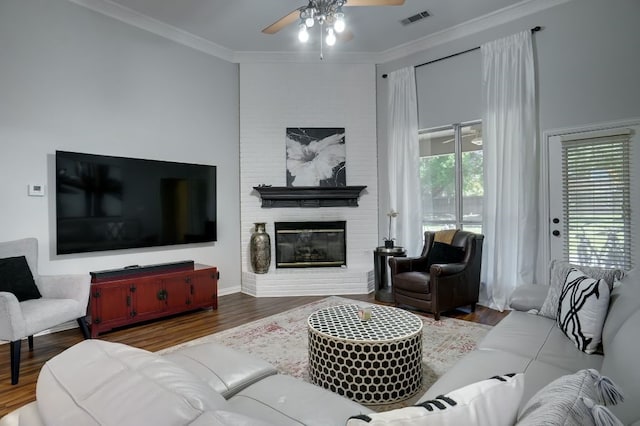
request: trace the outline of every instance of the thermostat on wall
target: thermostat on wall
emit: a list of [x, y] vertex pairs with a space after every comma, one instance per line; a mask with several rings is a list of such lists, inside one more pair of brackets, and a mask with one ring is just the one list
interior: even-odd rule
[[44, 185], [38, 184], [29, 184], [28, 187], [28, 195], [31, 196], [44, 196]]

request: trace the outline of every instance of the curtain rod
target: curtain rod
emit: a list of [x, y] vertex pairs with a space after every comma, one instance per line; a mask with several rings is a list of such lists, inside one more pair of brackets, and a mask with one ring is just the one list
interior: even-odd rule
[[[414, 68], [417, 68], [454, 57], [467, 53], [477, 50], [481, 48], [480, 46], [472, 48], [466, 50], [449, 55], [438, 59], [433, 60], [414, 66]], [[531, 29], [532, 34], [533, 33], [537, 32], [542, 30], [542, 27], [538, 26], [535, 27]], [[389, 74], [384, 74], [383, 73], [382, 78], [387, 78]]]

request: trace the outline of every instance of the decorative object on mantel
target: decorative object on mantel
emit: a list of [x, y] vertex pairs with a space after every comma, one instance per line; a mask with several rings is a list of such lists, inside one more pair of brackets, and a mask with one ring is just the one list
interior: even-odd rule
[[312, 186], [329, 187], [341, 187], [346, 186], [346, 176], [345, 163], [346, 159], [345, 136], [345, 128], [286, 128], [286, 169], [288, 187]]
[[366, 186], [319, 187], [278, 187], [263, 185], [253, 187], [261, 196], [263, 208], [276, 207], [357, 207], [359, 196]]
[[258, 274], [263, 274], [268, 272], [271, 260], [271, 242], [270, 237], [265, 228], [265, 223], [261, 222], [257, 222], [250, 240], [250, 258], [253, 271]]
[[384, 243], [385, 248], [393, 248], [394, 246], [394, 241], [395, 239], [391, 237], [392, 231], [392, 219], [398, 216], [399, 212], [395, 211], [392, 209], [386, 214], [389, 218], [389, 228], [388, 237], [383, 239], [385, 244]]

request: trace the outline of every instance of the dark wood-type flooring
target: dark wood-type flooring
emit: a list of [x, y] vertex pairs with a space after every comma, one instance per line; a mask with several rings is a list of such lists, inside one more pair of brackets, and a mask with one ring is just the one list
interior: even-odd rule
[[[151, 351], [156, 351], [288, 310], [323, 298], [323, 296], [256, 298], [240, 293], [219, 297], [219, 308], [215, 310], [203, 310], [132, 326], [112, 331], [98, 336], [103, 340], [123, 343]], [[13, 387], [10, 383], [10, 371], [9, 344], [0, 344], [0, 417], [17, 408], [35, 399], [35, 390], [37, 377], [42, 366], [47, 360], [82, 340], [80, 329], [73, 329], [34, 338], [34, 351], [29, 353], [26, 341], [22, 346], [22, 351], [19, 383]], [[473, 314], [463, 310], [451, 312], [443, 315], [484, 324], [495, 325], [507, 314], [479, 306]], [[374, 296], [370, 295], [344, 296], [350, 298], [375, 303]], [[424, 313], [414, 312], [421, 315], [430, 316]]]

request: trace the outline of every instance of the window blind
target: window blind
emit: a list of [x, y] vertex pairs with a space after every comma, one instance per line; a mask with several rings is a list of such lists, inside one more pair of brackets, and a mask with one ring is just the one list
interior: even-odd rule
[[616, 134], [607, 134], [581, 139], [563, 140], [562, 144], [564, 239], [564, 257], [575, 264], [613, 268], [632, 269], [631, 212], [630, 167], [630, 133], [623, 131]]

